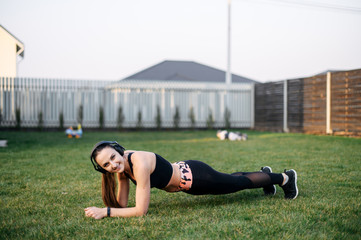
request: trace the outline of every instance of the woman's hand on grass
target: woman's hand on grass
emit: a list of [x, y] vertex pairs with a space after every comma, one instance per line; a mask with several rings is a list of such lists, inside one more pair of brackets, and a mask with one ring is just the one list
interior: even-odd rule
[[85, 214], [87, 217], [91, 217], [95, 219], [101, 219], [107, 216], [107, 208], [87, 207], [89, 208], [83, 209], [85, 210]]

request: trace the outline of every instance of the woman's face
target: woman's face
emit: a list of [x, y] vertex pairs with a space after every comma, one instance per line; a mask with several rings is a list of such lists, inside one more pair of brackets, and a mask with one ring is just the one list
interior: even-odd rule
[[124, 172], [124, 159], [114, 148], [110, 147], [106, 147], [100, 151], [96, 157], [96, 161], [101, 167], [109, 172], [114, 173], [120, 173]]

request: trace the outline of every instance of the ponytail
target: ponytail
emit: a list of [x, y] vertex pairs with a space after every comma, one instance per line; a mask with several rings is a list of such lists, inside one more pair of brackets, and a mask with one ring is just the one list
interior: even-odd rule
[[117, 185], [115, 180], [114, 173], [110, 173], [109, 172], [102, 174], [102, 197], [104, 204], [108, 207], [120, 208], [121, 207], [118, 201], [117, 200], [115, 190], [116, 192], [116, 185]]

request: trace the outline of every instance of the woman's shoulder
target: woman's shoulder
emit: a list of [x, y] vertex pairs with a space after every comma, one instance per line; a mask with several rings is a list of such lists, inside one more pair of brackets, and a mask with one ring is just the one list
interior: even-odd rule
[[[143, 166], [152, 169], [155, 167], [156, 159], [155, 153], [151, 152], [143, 151], [132, 151], [128, 153], [132, 155], [131, 156], [130, 159], [133, 164], [133, 166]], [[129, 154], [128, 157], [129, 159]]]
[[129, 159], [130, 158], [133, 163], [133, 161], [146, 160], [144, 159], [150, 160], [155, 159], [155, 153], [146, 151], [127, 150], [126, 150], [125, 152], [126, 156], [127, 154]]
[[128, 154], [132, 154], [132, 159], [137, 158], [137, 159], [140, 158], [155, 158], [155, 153], [146, 151], [133, 151]]
[[136, 155], [140, 156], [147, 155], [155, 155], [155, 153], [146, 151], [131, 150], [127, 150], [123, 153], [128, 154], [132, 154], [132, 156]]

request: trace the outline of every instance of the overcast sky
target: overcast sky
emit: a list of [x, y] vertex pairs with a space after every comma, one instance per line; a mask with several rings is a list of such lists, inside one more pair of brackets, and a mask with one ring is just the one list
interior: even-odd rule
[[[18, 76], [27, 77], [96, 80], [118, 80], [165, 60], [186, 60], [193, 61], [223, 70], [227, 70], [227, 24], [228, 4], [227, 0], [63, 0], [54, 1], [41, 0], [0, 0], [0, 24], [25, 44], [25, 58], [19, 63]], [[361, 0], [354, 0], [232, 0], [231, 68], [233, 73], [263, 82], [310, 76], [328, 69], [345, 70], [361, 68], [361, 11], [345, 11], [331, 6], [349, 6], [353, 10], [361, 9]], [[302, 4], [285, 4], [286, 1], [294, 1]], [[323, 6], [306, 6], [310, 3]], [[332, 8], [325, 8], [326, 4]]]

